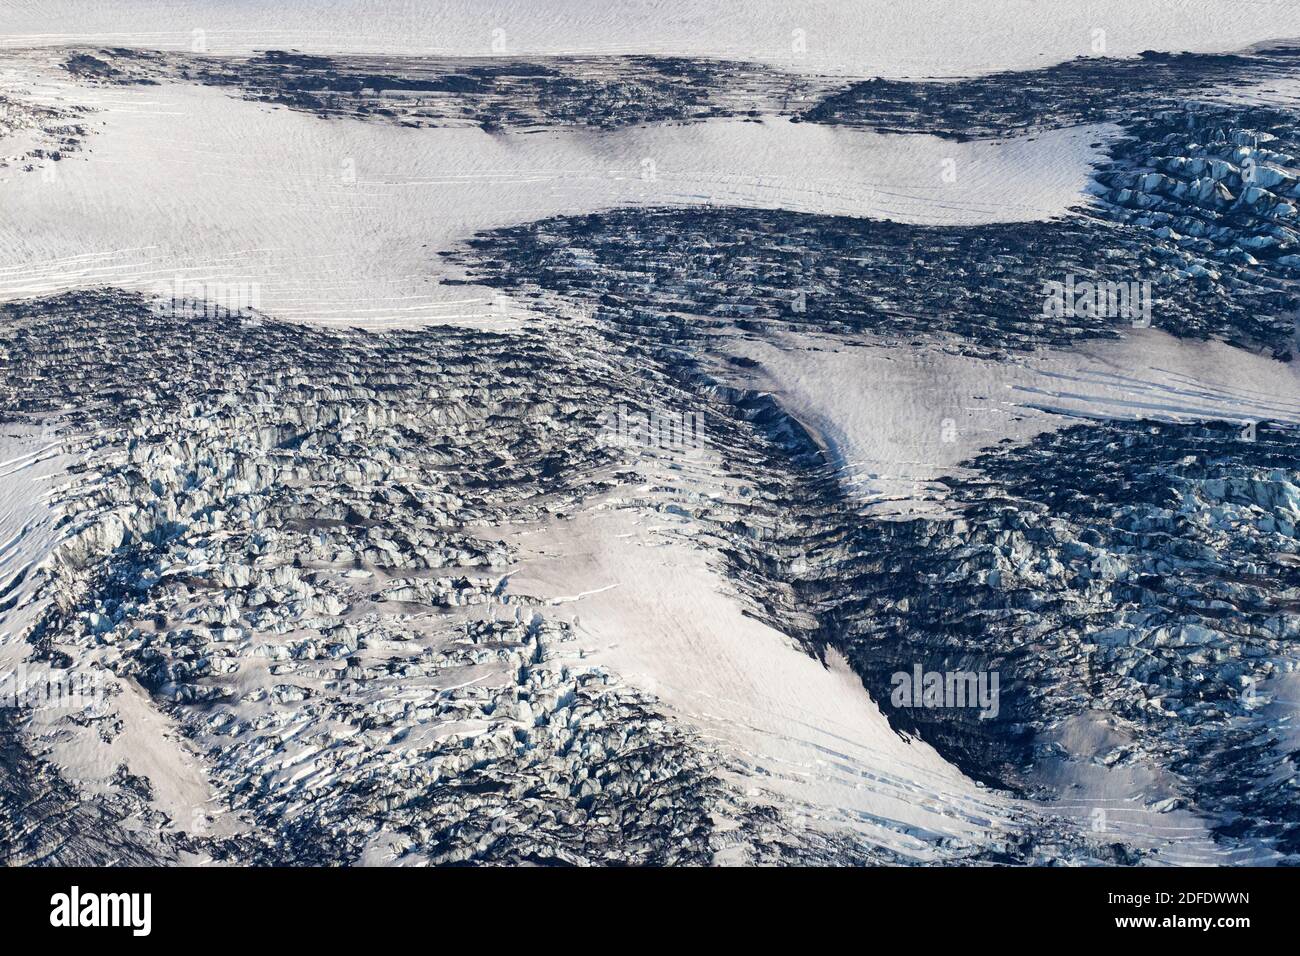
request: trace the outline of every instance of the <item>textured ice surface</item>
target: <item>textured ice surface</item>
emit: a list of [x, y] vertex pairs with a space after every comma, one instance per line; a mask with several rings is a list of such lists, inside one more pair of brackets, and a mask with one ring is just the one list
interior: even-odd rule
[[[1032, 3], [851, 4], [690, 6], [382, 4], [357, 31], [358, 4], [6, 5], [0, 58], [0, 671], [43, 666], [99, 675], [93, 701], [0, 709], [0, 859], [16, 863], [221, 862], [301, 864], [1108, 863], [1294, 863], [1300, 408], [1295, 372], [1300, 180], [1291, 49], [1237, 56], [1127, 58], [1147, 50], [1229, 50], [1298, 32], [1290, 4]], [[1044, 310], [1043, 284], [1075, 273], [1154, 286], [1151, 318]], [[1000, 676], [997, 712], [900, 704], [892, 678], [913, 669]], [[989, 73], [940, 85], [870, 79]], [[677, 422], [665, 436], [627, 422]]]

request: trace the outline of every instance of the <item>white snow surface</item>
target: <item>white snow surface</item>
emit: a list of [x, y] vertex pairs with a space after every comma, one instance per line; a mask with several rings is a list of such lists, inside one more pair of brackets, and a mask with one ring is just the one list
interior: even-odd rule
[[109, 0], [89, 5], [81, 0], [12, 0], [0, 4], [0, 45], [93, 43], [189, 50], [198, 44], [212, 54], [291, 48], [313, 53], [359, 52], [462, 56], [651, 53], [746, 59], [797, 70], [868, 76], [944, 76], [1038, 67], [1084, 55], [1131, 56], [1145, 50], [1231, 51], [1273, 37], [1300, 36], [1300, 5], [1293, 0], [1089, 0], [1083, 3], [1036, 0], [805, 0], [797, 5], [777, 0], [625, 0], [616, 4], [596, 4], [588, 0], [305, 0]]
[[1085, 342], [1066, 350], [1043, 350], [994, 361], [962, 356], [940, 346], [901, 347], [859, 339], [851, 344], [822, 335], [784, 335], [777, 343], [735, 339], [732, 351], [762, 364], [748, 376], [749, 383], [771, 392], [823, 443], [841, 468], [844, 485], [877, 514], [908, 514], [928, 509], [929, 481], [959, 473], [958, 465], [1005, 438], [1020, 441], [1089, 418], [1224, 419], [1245, 423], [1265, 420], [1300, 422], [1300, 368], [1220, 343], [1182, 340], [1156, 329], [1125, 330], [1122, 340]]
[[894, 219], [920, 223], [970, 223], [1036, 220], [1060, 215], [1079, 200], [1105, 127], [1084, 127], [998, 143], [954, 143], [927, 136], [887, 135], [772, 119], [654, 126], [606, 132], [574, 129], [497, 136], [475, 128], [412, 129], [355, 121], [324, 121], [316, 116], [244, 101], [223, 90], [178, 84], [138, 88], [89, 88], [63, 80], [52, 63], [0, 56], [26, 70], [33, 100], [92, 105], [86, 150], [51, 166], [51, 178], [11, 167], [0, 174], [7, 215], [0, 220], [0, 300], [41, 295], [98, 283], [150, 292], [198, 282], [218, 289], [237, 283], [255, 283], [258, 308], [279, 319], [368, 326], [441, 322], [511, 325], [522, 313], [485, 287], [443, 284], [451, 273], [437, 254], [485, 229], [620, 206], [720, 204]]
[[828, 830], [852, 829], [874, 843], [918, 860], [934, 859], [936, 838], [984, 846], [1006, 836], [1015, 801], [977, 786], [923, 742], [896, 734], [842, 657], [832, 654], [825, 665], [797, 649], [783, 634], [744, 614], [722, 575], [708, 565], [708, 552], [689, 545], [689, 523], [659, 513], [620, 507], [591, 510], [518, 536], [520, 559], [510, 578], [511, 592], [542, 597], [573, 596], [559, 605], [560, 616], [574, 621], [586, 662], [606, 666], [624, 680], [659, 697], [671, 713], [744, 768], [739, 781], [756, 797], [794, 807], [808, 825]]
[[64, 463], [61, 441], [47, 429], [25, 425], [9, 424], [0, 429], [0, 588], [16, 605], [0, 619], [0, 675], [20, 662], [29, 648], [18, 639], [22, 630], [34, 620], [31, 598], [35, 589], [35, 568], [48, 552], [56, 536], [53, 528], [54, 518], [46, 501], [52, 480], [61, 474]]

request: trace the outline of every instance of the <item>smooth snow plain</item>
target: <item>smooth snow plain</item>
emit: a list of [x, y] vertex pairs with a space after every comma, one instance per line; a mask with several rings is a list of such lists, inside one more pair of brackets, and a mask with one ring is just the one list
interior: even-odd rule
[[0, 46], [84, 43], [190, 50], [198, 44], [211, 53], [240, 53], [275, 48], [321, 53], [355, 52], [455, 56], [652, 53], [742, 59], [793, 69], [859, 76], [952, 76], [1006, 69], [1031, 69], [1083, 55], [1133, 56], [1145, 50], [1214, 52], [1237, 49], [1266, 38], [1300, 36], [1300, 5], [1288, 0], [1090, 0], [1080, 3], [1033, 0], [928, 0], [904, 4], [891, 0], [806, 0], [795, 5], [781, 0], [629, 0], [604, 6], [585, 0], [341, 0], [114, 0], [88, 5], [78, 0], [12, 0], [4, 5]]

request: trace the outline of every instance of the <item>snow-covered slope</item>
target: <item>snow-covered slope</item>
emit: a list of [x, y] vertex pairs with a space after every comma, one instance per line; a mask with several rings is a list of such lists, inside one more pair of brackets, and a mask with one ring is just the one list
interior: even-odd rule
[[689, 546], [690, 521], [661, 511], [639, 512], [625, 508], [600, 509], [522, 534], [519, 563], [511, 569], [510, 590], [560, 602], [558, 612], [573, 619], [585, 656], [661, 699], [675, 716], [736, 757], [741, 784], [758, 795], [792, 803], [808, 824], [832, 832], [847, 829], [908, 859], [936, 860], [935, 840], [970, 847], [1002, 842], [1013, 830], [1014, 801], [979, 788], [922, 742], [897, 735], [842, 658], [834, 651], [823, 666], [770, 626], [745, 615], [722, 575], [709, 567], [708, 552]]
[[1019, 442], [1078, 420], [1114, 418], [1170, 420], [1228, 419], [1246, 425], [1264, 420], [1300, 423], [1300, 369], [1218, 343], [1191, 343], [1155, 329], [1131, 329], [1117, 342], [1088, 343], [1068, 351], [1048, 350], [991, 363], [936, 347], [902, 350], [885, 343], [792, 335], [770, 342], [736, 340], [735, 353], [758, 364], [746, 380], [777, 395], [784, 406], [827, 444], [847, 486], [877, 513], [907, 513], [934, 507], [938, 491], [929, 484], [941, 476], [955, 474], [962, 463], [1004, 440]]
[[521, 135], [493, 135], [478, 129], [407, 129], [372, 123], [322, 122], [317, 117], [237, 100], [216, 89], [183, 85], [93, 88], [58, 78], [59, 68], [43, 65], [30, 94], [36, 102], [93, 105], [86, 150], [52, 166], [51, 178], [0, 169], [0, 191], [13, 214], [0, 223], [0, 297], [9, 299], [104, 283], [150, 292], [203, 283], [210, 298], [249, 283], [259, 309], [281, 318], [334, 324], [383, 325], [462, 321], [501, 327], [515, 322], [519, 308], [480, 286], [450, 285], [439, 253], [486, 229], [619, 206], [696, 205], [750, 206], [933, 223], [1017, 221], [1058, 216], [1079, 198], [1101, 129], [1063, 130], [1032, 141], [957, 144], [928, 137], [887, 136], [772, 118], [633, 128], [611, 132], [559, 129]]

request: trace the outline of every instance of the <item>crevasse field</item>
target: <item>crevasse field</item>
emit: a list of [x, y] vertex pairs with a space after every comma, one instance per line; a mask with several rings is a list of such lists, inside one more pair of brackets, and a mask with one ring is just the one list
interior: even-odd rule
[[[0, 3], [0, 318], [5, 379], [0, 395], [0, 676], [49, 667], [94, 673], [103, 692], [83, 710], [32, 703], [4, 727], [34, 758], [0, 775], [0, 786], [67, 807], [64, 831], [17, 826], [0, 843], [4, 861], [414, 864], [459, 862], [1260, 864], [1294, 861], [1294, 732], [1300, 383], [1294, 361], [1297, 172], [1286, 129], [1293, 80], [1282, 54], [1258, 63], [1216, 57], [1300, 35], [1300, 6], [1280, 2], [890, 3], [547, 2], [508, 4], [38, 3]], [[1156, 285], [1155, 322], [1043, 317], [1041, 283], [1089, 274]], [[1001, 710], [989, 720], [963, 703], [899, 708], [890, 677], [913, 669], [1000, 678]], [[1150, 50], [1196, 54], [1158, 87], [1104, 79]], [[692, 441], [609, 429], [630, 408], [704, 423]], [[1249, 792], [1217, 785], [1234, 734], [1260, 746]], [[1057, 82], [1051, 70], [1079, 56], [1102, 80]]]

